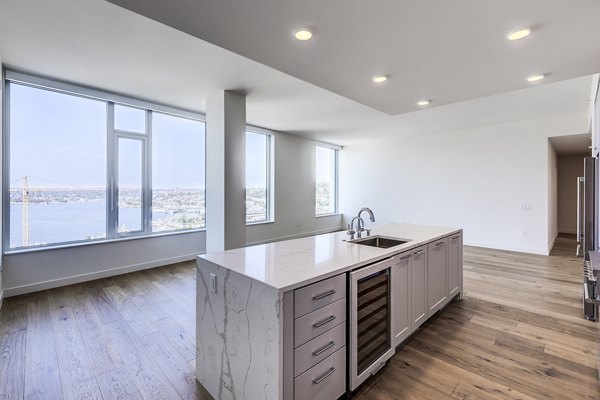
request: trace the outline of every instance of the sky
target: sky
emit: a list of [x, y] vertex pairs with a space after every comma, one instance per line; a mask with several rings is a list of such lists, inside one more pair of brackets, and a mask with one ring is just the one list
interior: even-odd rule
[[248, 132], [246, 135], [246, 187], [249, 188], [266, 187], [267, 167], [267, 141], [268, 137], [265, 135]]
[[105, 187], [106, 174], [106, 103], [73, 96], [68, 96], [20, 85], [10, 84], [10, 181], [12, 187], [16, 180], [26, 175], [30, 177], [30, 185], [62, 187], [68, 185]]
[[316, 149], [316, 182], [331, 182], [335, 181], [335, 150], [328, 148], [317, 146]]
[[[20, 187], [23, 176], [28, 175], [31, 187], [106, 187], [107, 106], [106, 102], [40, 89], [13, 83], [10, 87], [10, 177], [11, 187]], [[154, 112], [152, 122], [152, 184], [154, 188], [205, 188], [204, 168], [205, 164], [205, 123]], [[120, 170], [118, 174], [121, 186], [140, 186], [142, 140], [120, 138], [119, 143], [119, 154]], [[247, 187], [265, 187], [267, 167], [266, 162], [267, 144], [265, 135], [247, 133]], [[115, 105], [115, 128], [141, 133], [140, 138], [144, 136], [145, 118], [144, 110]]]

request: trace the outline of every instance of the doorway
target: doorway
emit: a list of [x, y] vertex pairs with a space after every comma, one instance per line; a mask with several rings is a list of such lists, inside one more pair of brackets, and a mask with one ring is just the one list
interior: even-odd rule
[[[557, 234], [562, 236], [575, 238], [577, 231], [577, 212], [578, 204], [577, 200], [578, 178], [583, 176], [584, 164], [584, 158], [591, 155], [591, 134], [586, 134], [554, 137], [549, 139], [550, 143], [549, 149], [551, 153], [549, 159], [554, 161], [555, 170], [550, 175], [550, 180], [556, 180], [548, 185], [555, 188], [549, 192], [549, 215], [550, 221], [554, 222], [553, 244]], [[553, 226], [552, 222], [548, 225]]]

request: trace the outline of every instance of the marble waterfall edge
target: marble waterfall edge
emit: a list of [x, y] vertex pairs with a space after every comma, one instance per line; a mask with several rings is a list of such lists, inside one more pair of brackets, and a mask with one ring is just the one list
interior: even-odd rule
[[[282, 296], [276, 289], [198, 257], [197, 280], [197, 345], [196, 378], [215, 399], [279, 399], [283, 396], [280, 392], [282, 378], [282, 345], [279, 340], [283, 331], [281, 318]], [[210, 290], [210, 274], [216, 274], [216, 294]]]

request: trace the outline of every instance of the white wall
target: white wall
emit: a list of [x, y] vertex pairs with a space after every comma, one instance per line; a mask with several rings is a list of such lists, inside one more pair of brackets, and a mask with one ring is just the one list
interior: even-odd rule
[[[543, 119], [479, 127], [440, 134], [387, 140], [345, 147], [341, 153], [340, 186], [341, 209], [346, 220], [364, 205], [373, 209], [378, 222], [399, 222], [460, 227], [464, 229], [465, 244], [543, 254], [547, 254], [549, 245], [548, 196], [548, 137], [553, 136], [583, 133], [587, 131], [587, 116], [580, 113]], [[522, 205], [531, 206], [529, 210], [522, 210]]]
[[557, 175], [558, 161], [557, 154], [552, 144], [548, 141], [547, 145], [548, 147], [548, 198], [547, 196], [548, 204], [548, 238], [547, 253], [550, 253], [558, 234], [558, 220], [557, 222], [558, 214], [558, 188]]
[[577, 177], [583, 176], [583, 171], [584, 155], [575, 155], [571, 156], [558, 156], [558, 231], [562, 233], [576, 233], [577, 223]]
[[65, 248], [48, 249], [4, 255], [4, 282], [6, 296], [11, 296], [120, 274], [192, 259], [205, 250], [205, 231], [189, 233], [93, 244], [89, 244]]
[[274, 160], [272, 168], [274, 173], [274, 208], [275, 222], [248, 226], [246, 230], [248, 244], [262, 243], [268, 241], [303, 236], [311, 234], [327, 232], [341, 229], [342, 216], [338, 215], [319, 217], [315, 217], [315, 150], [316, 142], [296, 136], [274, 132]]

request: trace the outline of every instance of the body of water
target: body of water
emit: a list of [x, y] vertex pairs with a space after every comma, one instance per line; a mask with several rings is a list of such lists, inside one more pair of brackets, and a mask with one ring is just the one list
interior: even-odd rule
[[[29, 205], [29, 246], [85, 240], [91, 238], [106, 238], [106, 202], [100, 201], [68, 202], [42, 203], [33, 203]], [[10, 248], [22, 247], [22, 204], [13, 202], [10, 206]], [[119, 212], [119, 223], [120, 231], [124, 226], [126, 230], [140, 229], [141, 208], [121, 208]], [[167, 213], [159, 212], [154, 212], [154, 218], [158, 219], [166, 217]]]

